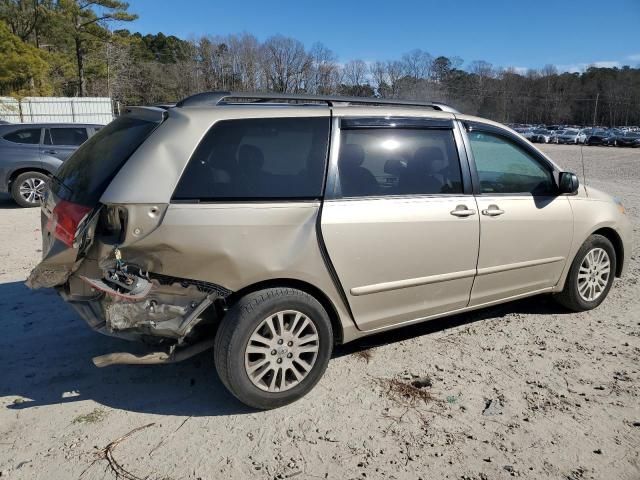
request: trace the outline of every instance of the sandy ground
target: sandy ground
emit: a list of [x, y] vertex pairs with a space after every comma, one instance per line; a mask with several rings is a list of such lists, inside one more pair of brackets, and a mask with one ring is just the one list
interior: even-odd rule
[[[217, 378], [210, 353], [173, 366], [95, 368], [90, 361], [92, 356], [130, 347], [127, 343], [95, 334], [51, 291], [29, 291], [22, 282], [40, 255], [39, 211], [16, 209], [8, 200], [0, 200], [0, 470], [1, 479], [116, 479], [102, 453], [107, 445], [135, 428], [143, 427], [113, 449], [113, 458], [135, 478], [163, 479], [278, 478], [416, 478], [497, 479], [509, 477], [640, 480], [640, 264], [638, 254], [640, 208], [640, 150], [592, 147], [584, 149], [588, 183], [621, 197], [634, 224], [635, 240], [626, 277], [616, 281], [607, 301], [595, 311], [579, 314], [567, 313], [543, 296], [372, 337], [339, 349], [318, 386], [303, 400], [275, 411], [257, 412], [247, 409], [226, 392]], [[566, 169], [581, 172], [578, 147], [547, 146], [543, 148]], [[421, 378], [422, 387], [405, 397], [406, 384]]]

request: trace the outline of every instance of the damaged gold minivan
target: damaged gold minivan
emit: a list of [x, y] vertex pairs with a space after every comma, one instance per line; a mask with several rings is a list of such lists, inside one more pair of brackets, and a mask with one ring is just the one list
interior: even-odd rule
[[148, 343], [152, 351], [144, 356], [116, 352], [93, 359], [97, 366], [175, 362], [212, 348], [221, 382], [241, 401], [256, 408], [274, 408], [296, 400], [312, 389], [326, 368], [334, 346], [376, 332], [537, 294], [552, 293], [566, 307], [577, 311], [594, 308], [605, 299], [615, 276], [621, 276], [631, 227], [619, 202], [592, 188], [578, 185], [577, 175], [561, 171], [550, 159], [513, 131], [489, 121], [460, 114], [443, 104], [391, 100], [317, 96], [213, 92], [191, 96], [172, 106], [132, 108], [92, 137], [56, 172], [42, 207], [43, 259], [27, 280], [32, 288], [53, 287], [97, 332]]

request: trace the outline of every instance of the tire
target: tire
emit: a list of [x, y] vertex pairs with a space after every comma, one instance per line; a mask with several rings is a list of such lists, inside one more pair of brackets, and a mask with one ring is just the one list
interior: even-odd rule
[[[331, 323], [326, 311], [314, 297], [302, 291], [290, 288], [270, 288], [249, 294], [239, 300], [227, 313], [222, 320], [216, 335], [214, 350], [215, 365], [221, 381], [236, 398], [248, 406], [259, 409], [272, 409], [294, 402], [308, 393], [320, 379], [326, 369], [332, 352], [334, 340]], [[284, 325], [284, 342], [279, 343], [278, 331], [283, 332], [279, 324]], [[312, 349], [317, 347], [317, 352], [300, 353], [297, 349]], [[306, 324], [304, 317], [311, 323], [298, 331], [299, 327]], [[255, 368], [254, 379], [250, 377], [251, 368]], [[317, 342], [307, 340], [317, 334]], [[247, 352], [250, 343], [253, 350], [260, 353]], [[305, 362], [308, 368], [306, 372], [301, 361]], [[268, 324], [269, 319], [274, 322], [270, 328]], [[263, 343], [255, 338], [269, 340]], [[286, 368], [279, 366], [278, 361]], [[279, 322], [280, 314], [283, 321]], [[264, 364], [264, 368], [258, 366]]]
[[[555, 298], [559, 303], [569, 309], [577, 312], [590, 310], [595, 308], [601, 304], [607, 296], [612, 285], [616, 270], [616, 257], [615, 250], [611, 242], [605, 237], [601, 235], [593, 234], [586, 240], [578, 251], [572, 263], [562, 292], [556, 295]], [[592, 252], [604, 251], [608, 257], [609, 263], [609, 270], [604, 286], [600, 285], [601, 289], [596, 298], [588, 299], [589, 295], [583, 295], [580, 290], [590, 281], [579, 278], [579, 274], [589, 276], [590, 272], [582, 263], [587, 261], [587, 256]], [[590, 262], [595, 265], [598, 262]], [[601, 281], [605, 281], [601, 276]]]
[[39, 207], [44, 194], [46, 190], [46, 185], [48, 180], [47, 176], [39, 172], [26, 172], [17, 176], [13, 181], [11, 185], [11, 196], [16, 203], [22, 207], [28, 208], [33, 207]]

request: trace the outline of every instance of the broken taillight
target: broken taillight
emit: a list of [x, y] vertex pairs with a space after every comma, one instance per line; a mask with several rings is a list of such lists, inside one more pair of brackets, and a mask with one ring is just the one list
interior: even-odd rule
[[73, 248], [78, 228], [92, 208], [70, 202], [64, 200], [60, 200], [55, 206], [51, 215], [48, 221], [47, 227], [48, 231], [53, 233], [53, 235], [69, 247]]

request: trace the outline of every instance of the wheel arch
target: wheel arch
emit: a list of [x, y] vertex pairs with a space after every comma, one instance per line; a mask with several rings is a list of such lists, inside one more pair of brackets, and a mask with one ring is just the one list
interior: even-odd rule
[[40, 167], [21, 167], [11, 172], [8, 177], [8, 184], [9, 188], [14, 180], [20, 175], [24, 173], [33, 172], [40, 173], [44, 175], [50, 175], [51, 173], [50, 171], [44, 168]]
[[319, 288], [307, 282], [301, 280], [288, 278], [276, 278], [255, 283], [247, 286], [231, 294], [226, 300], [230, 306], [246, 295], [262, 289], [282, 287], [294, 288], [303, 291], [316, 299], [323, 307], [327, 313], [331, 322], [335, 345], [343, 344], [344, 335], [343, 326], [337, 310], [330, 298]]
[[591, 236], [592, 235], [602, 235], [610, 241], [614, 247], [615, 252], [616, 256], [616, 267], [615, 276], [620, 277], [622, 273], [624, 262], [624, 246], [621, 238], [617, 232], [612, 228], [608, 227], [604, 227], [592, 232]]

